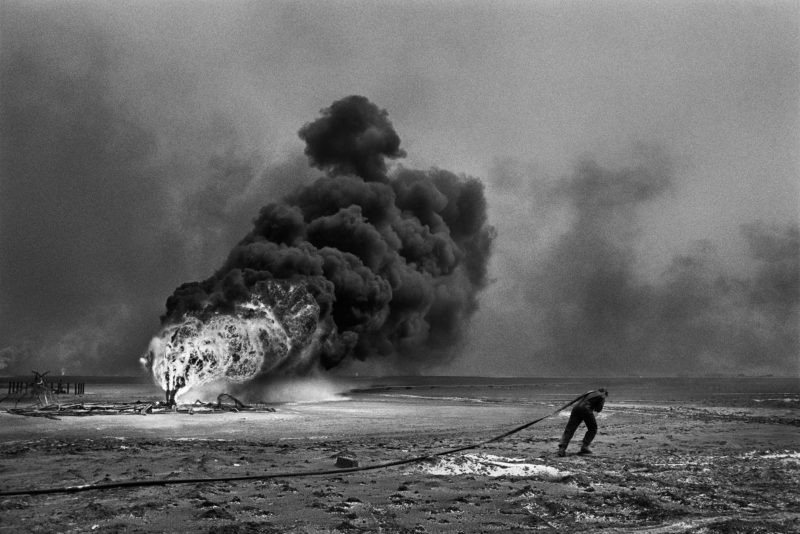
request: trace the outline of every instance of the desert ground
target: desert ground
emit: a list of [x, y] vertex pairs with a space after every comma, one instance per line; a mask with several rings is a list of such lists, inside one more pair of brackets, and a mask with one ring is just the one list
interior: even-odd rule
[[482, 441], [555, 410], [558, 405], [520, 406], [441, 399], [354, 396], [346, 400], [279, 405], [274, 412], [182, 413], [46, 418], [20, 416], [0, 410], [0, 492], [130, 480], [169, 479], [287, 473], [274, 479], [151, 486], [39, 495], [0, 496], [0, 532], [140, 532], [273, 533], [382, 532], [390, 533], [527, 532], [800, 532], [800, 422], [796, 408], [715, 406], [661, 403], [652, 405], [610, 402], [598, 418], [600, 429], [591, 456], [577, 456], [580, 428], [566, 458], [554, 453], [568, 413], [564, 411], [508, 438], [470, 450], [406, 465], [364, 471], [314, 475], [309, 472], [334, 470], [337, 457], [346, 453], [365, 466], [429, 454]]

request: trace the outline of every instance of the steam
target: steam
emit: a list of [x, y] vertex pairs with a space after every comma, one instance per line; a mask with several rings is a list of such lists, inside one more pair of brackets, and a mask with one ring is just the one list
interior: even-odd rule
[[[248, 380], [259, 374], [295, 372], [306, 373], [318, 366], [329, 370], [351, 357], [363, 360], [384, 355], [409, 373], [445, 362], [458, 350], [469, 318], [478, 307], [477, 294], [487, 283], [487, 263], [494, 233], [487, 220], [483, 186], [478, 180], [437, 169], [423, 171], [398, 168], [390, 175], [385, 160], [404, 156], [399, 139], [386, 113], [362, 96], [348, 96], [322, 111], [322, 117], [302, 127], [299, 134], [307, 143], [306, 153], [313, 165], [325, 171], [325, 176], [262, 208], [251, 231], [233, 248], [223, 266], [207, 280], [183, 284], [168, 298], [163, 330], [154, 341], [146, 359], [156, 379], [172, 388], [176, 375], [190, 385], [194, 366], [186, 353], [201, 354], [206, 374], [211, 362], [221, 362], [221, 355], [208, 347], [216, 345], [202, 340], [205, 329], [232, 332], [243, 319], [243, 303], [253, 303], [254, 295], [272, 294], [275, 284], [284, 283], [311, 296], [305, 310], [313, 309], [313, 328], [299, 336], [288, 336], [286, 343], [308, 349], [301, 359], [299, 351], [288, 350], [276, 355], [273, 348], [248, 346], [235, 350], [229, 343], [220, 349], [237, 353], [253, 351], [257, 371], [234, 374]], [[204, 381], [222, 377], [222, 367], [215, 364], [216, 372], [204, 377]], [[287, 305], [281, 295], [270, 302], [269, 309]], [[233, 334], [234, 338], [252, 339], [252, 334]], [[274, 333], [254, 337], [275, 340]], [[251, 319], [259, 322], [268, 317], [262, 314]]]

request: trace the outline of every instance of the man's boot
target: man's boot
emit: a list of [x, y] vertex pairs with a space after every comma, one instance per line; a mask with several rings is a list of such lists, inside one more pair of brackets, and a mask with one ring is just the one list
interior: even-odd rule
[[583, 445], [580, 450], [578, 454], [581, 455], [586, 455], [593, 454], [593, 453], [589, 447], [585, 445]]
[[565, 457], [566, 455], [566, 449], [564, 448], [559, 447], [557, 454], [560, 457]]

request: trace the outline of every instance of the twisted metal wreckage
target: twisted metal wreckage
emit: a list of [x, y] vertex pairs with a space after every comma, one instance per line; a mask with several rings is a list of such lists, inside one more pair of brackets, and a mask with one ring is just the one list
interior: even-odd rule
[[[176, 404], [174, 397], [175, 391], [167, 391], [167, 402], [152, 402], [140, 401], [124, 403], [94, 402], [63, 403], [60, 398], [65, 394], [62, 388], [56, 388], [45, 378], [49, 372], [40, 373], [35, 370], [33, 380], [22, 388], [17, 387], [5, 397], [0, 400], [0, 404], [7, 400], [14, 400], [14, 407], [3, 410], [10, 414], [59, 420], [59, 416], [120, 415], [141, 415], [165, 413], [181, 413], [194, 414], [249, 411], [254, 412], [272, 412], [276, 410], [262, 403], [247, 405], [232, 395], [225, 393], [218, 395], [216, 402], [204, 402], [197, 400], [191, 404]], [[17, 405], [27, 397], [34, 402], [29, 406], [18, 408]], [[83, 383], [75, 389], [77, 395], [82, 395], [84, 391]]]

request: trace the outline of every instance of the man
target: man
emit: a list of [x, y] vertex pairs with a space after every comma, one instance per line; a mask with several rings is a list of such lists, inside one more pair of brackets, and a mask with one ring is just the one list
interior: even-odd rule
[[593, 454], [589, 447], [597, 432], [597, 425], [594, 412], [601, 412], [608, 394], [607, 389], [601, 388], [600, 389], [588, 392], [574, 406], [558, 447], [558, 456], [562, 457], [566, 455], [566, 449], [575, 432], [581, 423], [585, 423], [587, 430], [584, 436], [581, 449], [578, 454]]

